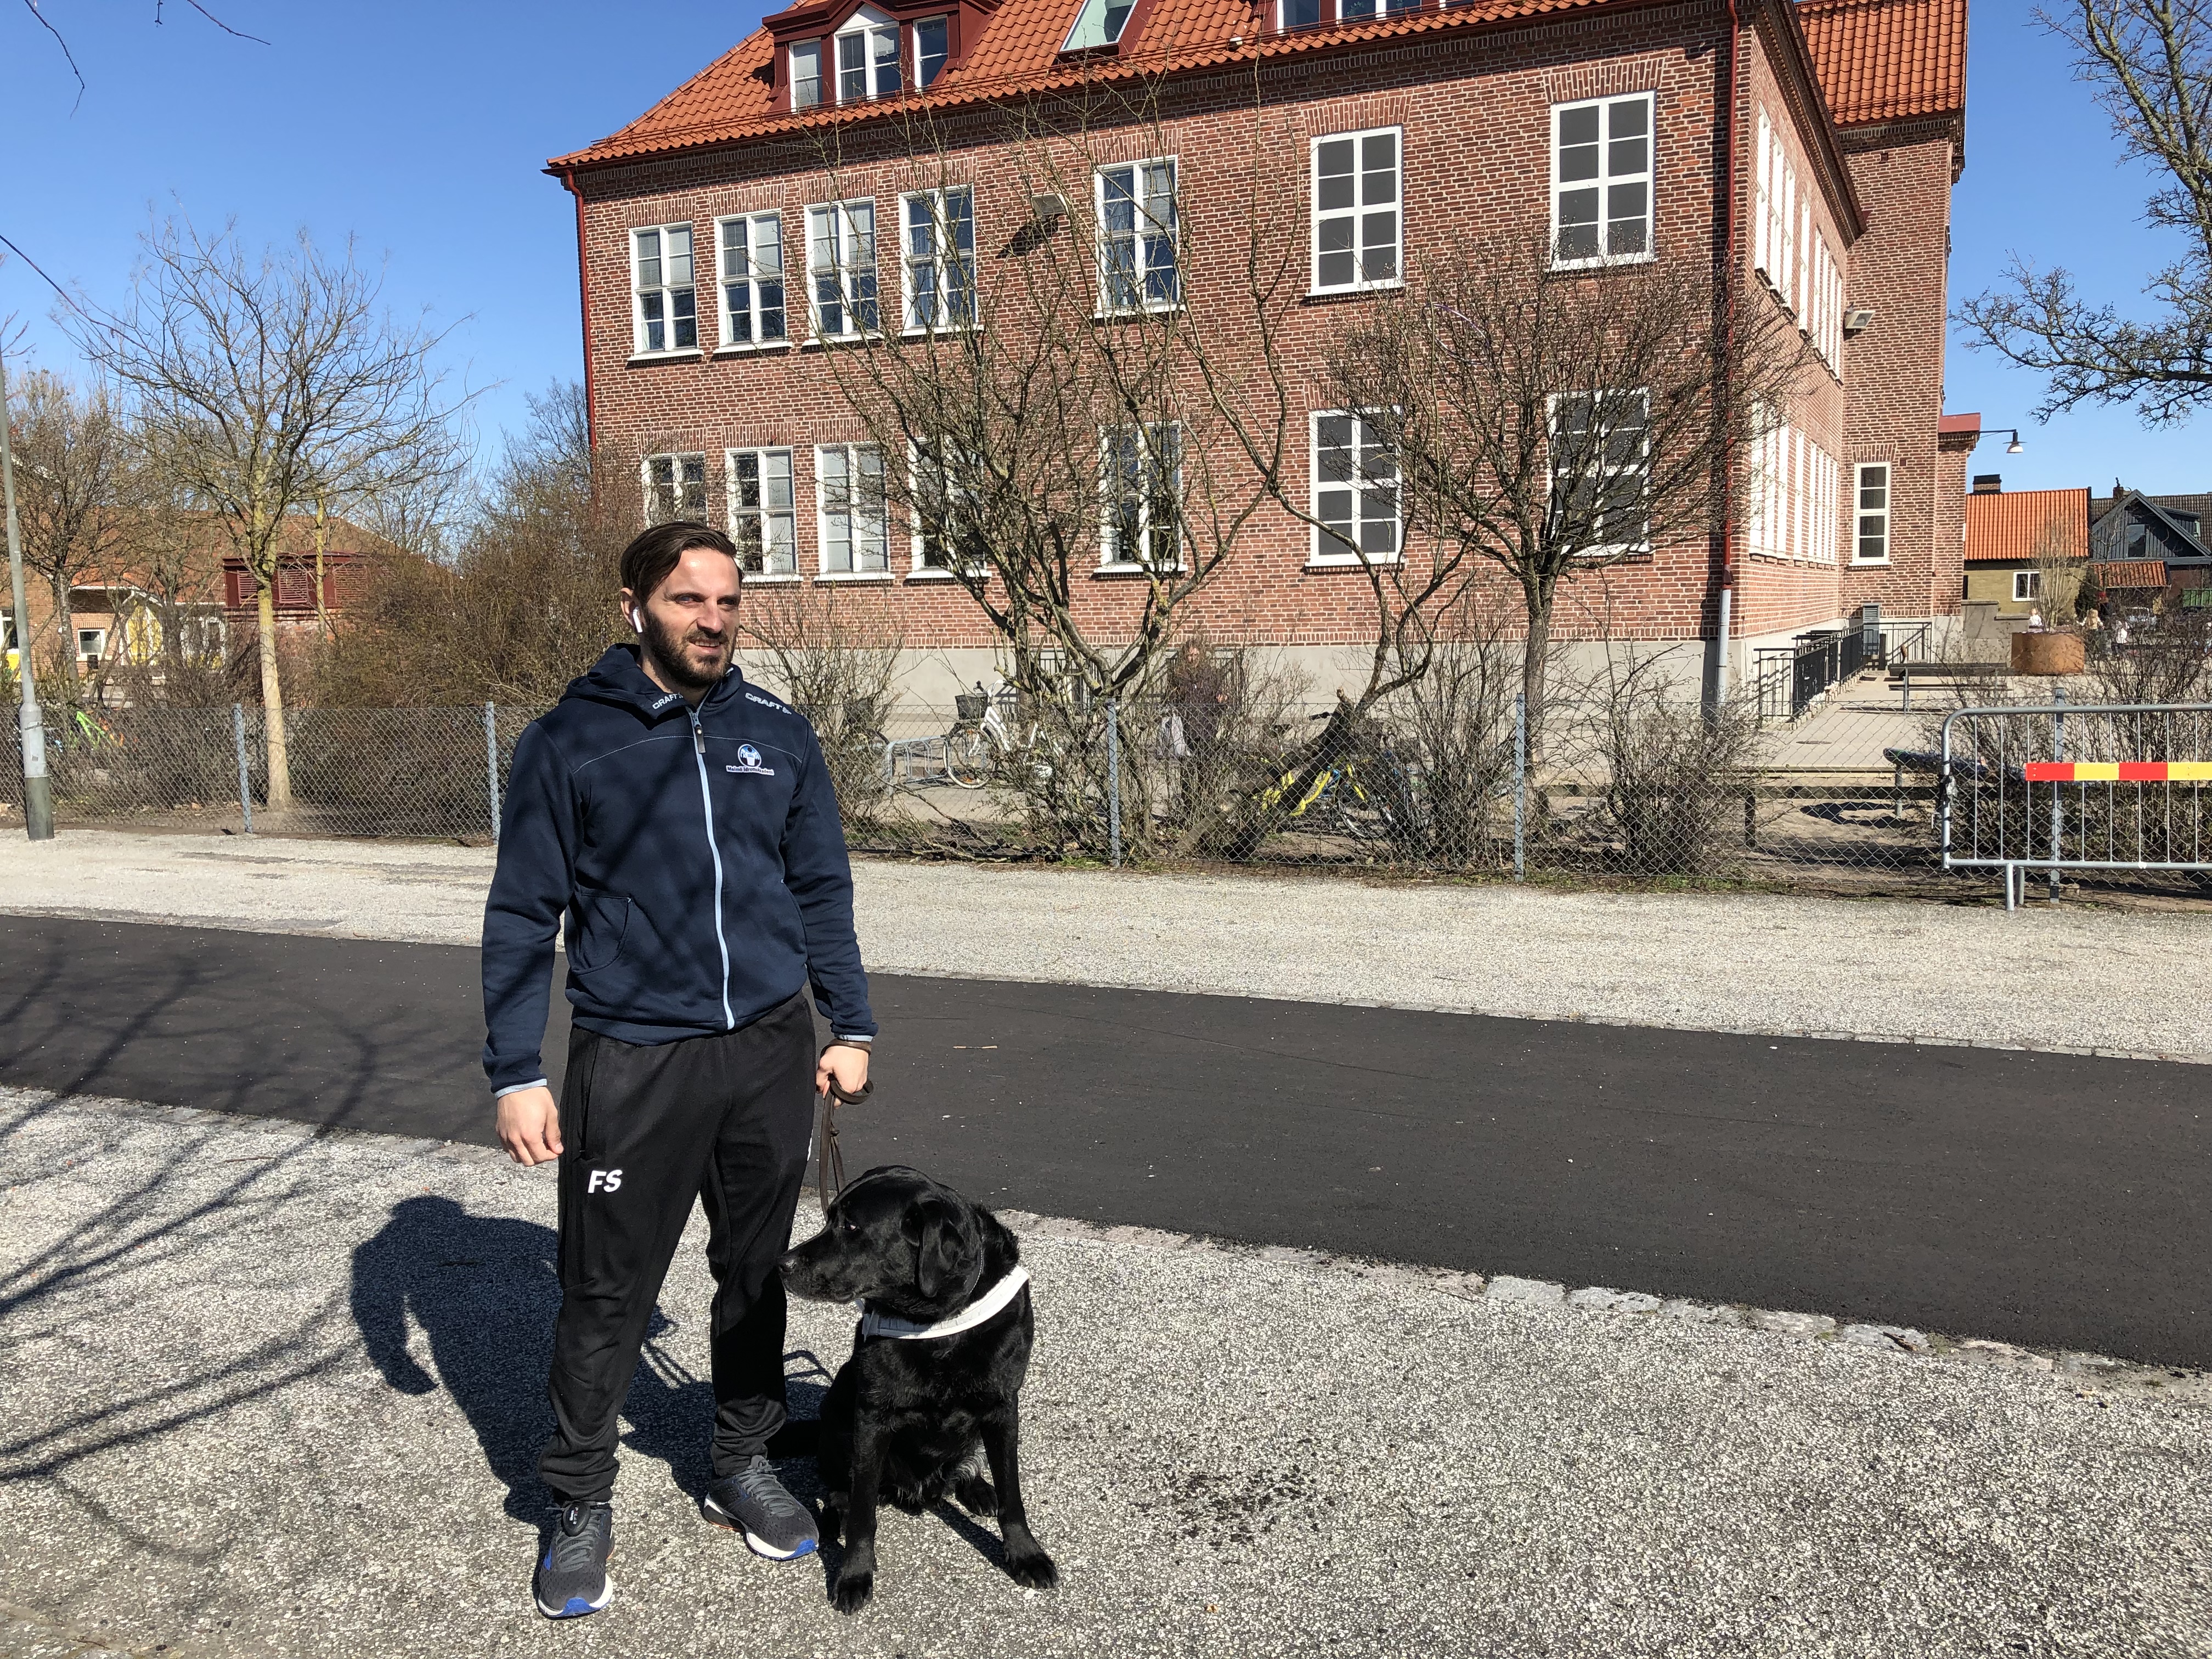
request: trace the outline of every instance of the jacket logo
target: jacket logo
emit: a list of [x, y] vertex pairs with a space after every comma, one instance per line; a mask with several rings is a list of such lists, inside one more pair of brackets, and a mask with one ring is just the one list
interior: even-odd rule
[[759, 695], [749, 690], [744, 694], [747, 700], [780, 713], [788, 712], [782, 705], [770, 698]]
[[658, 713], [680, 699], [680, 694], [672, 692], [665, 695], [650, 705], [650, 712]]
[[623, 1172], [620, 1168], [607, 1170], [593, 1170], [589, 1172], [587, 1182], [587, 1193], [594, 1193], [603, 1190], [611, 1193], [620, 1188]]
[[763, 765], [762, 752], [751, 743], [741, 743], [738, 748], [738, 764], [726, 765], [726, 773], [744, 774], [773, 777], [775, 770]]

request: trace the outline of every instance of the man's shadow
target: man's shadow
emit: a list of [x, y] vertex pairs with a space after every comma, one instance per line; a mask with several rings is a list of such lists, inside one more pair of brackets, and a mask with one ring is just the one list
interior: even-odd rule
[[[473, 1215], [451, 1199], [420, 1195], [396, 1204], [384, 1228], [353, 1252], [351, 1310], [368, 1354], [392, 1388], [417, 1396], [444, 1388], [472, 1427], [490, 1470], [507, 1486], [506, 1513], [536, 1525], [549, 1500], [537, 1477], [537, 1459], [551, 1425], [546, 1382], [553, 1319], [559, 1304], [556, 1234], [543, 1225], [505, 1218]], [[712, 1479], [708, 1454], [714, 1408], [710, 1380], [693, 1375], [664, 1345], [677, 1323], [657, 1307], [624, 1411], [629, 1451], [666, 1462], [681, 1488], [696, 1498]], [[830, 1377], [811, 1353], [789, 1355], [802, 1364], [786, 1383], [792, 1421], [768, 1448], [772, 1458], [810, 1460], [785, 1470], [787, 1485], [811, 1496], [816, 1422]], [[427, 1370], [407, 1351], [410, 1315], [428, 1338], [433, 1370]]]

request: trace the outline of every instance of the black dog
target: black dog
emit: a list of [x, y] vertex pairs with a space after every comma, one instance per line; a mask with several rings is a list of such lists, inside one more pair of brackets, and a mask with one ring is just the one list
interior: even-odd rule
[[856, 1613], [872, 1595], [878, 1498], [915, 1512], [949, 1494], [975, 1515], [998, 1516], [1008, 1573], [1024, 1587], [1052, 1589], [1058, 1571], [1029, 1529], [1019, 1486], [1018, 1401], [1035, 1334], [1030, 1297], [1013, 1234], [988, 1211], [908, 1167], [884, 1165], [861, 1175], [831, 1203], [823, 1231], [784, 1256], [781, 1273], [792, 1293], [818, 1301], [866, 1299], [852, 1357], [840, 1370], [823, 1403], [818, 1455], [825, 1532], [834, 1540], [842, 1522], [845, 1550], [833, 1589], [839, 1611]]

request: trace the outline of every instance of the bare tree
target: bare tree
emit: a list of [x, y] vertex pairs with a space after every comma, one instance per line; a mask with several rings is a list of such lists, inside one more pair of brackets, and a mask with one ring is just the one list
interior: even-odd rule
[[2126, 156], [2149, 161], [2166, 178], [2147, 204], [2147, 222], [2180, 235], [2181, 257], [2150, 276], [2143, 291], [2156, 308], [2155, 320], [2141, 323], [2084, 298], [2063, 267], [2044, 270], [2015, 256], [2005, 285], [1966, 301], [1960, 309], [1972, 343], [2048, 378], [2048, 393], [2033, 412], [2041, 419], [2081, 404], [2132, 404], [2151, 426], [2182, 422], [2212, 401], [2212, 4], [2206, 0], [2073, 0], [2070, 4], [2034, 12], [2035, 20], [2074, 46], [2076, 73], [2112, 119]]
[[274, 590], [287, 520], [347, 468], [364, 471], [434, 445], [451, 411], [429, 361], [444, 335], [394, 321], [379, 307], [380, 282], [356, 266], [350, 245], [339, 260], [323, 255], [303, 233], [289, 253], [251, 259], [230, 228], [210, 238], [174, 220], [149, 231], [132, 301], [123, 314], [90, 323], [72, 319], [82, 347], [129, 390], [166, 476], [214, 514], [257, 586], [261, 695], [266, 714], [269, 806], [281, 811], [291, 804]]
[[807, 718], [819, 739], [844, 818], [853, 827], [872, 826], [883, 814], [891, 791], [882, 732], [896, 700], [893, 683], [904, 640], [894, 620], [875, 599], [837, 586], [810, 584], [768, 589], [744, 597], [739, 617], [740, 633], [789, 702]]
[[[16, 410], [9, 410], [17, 459], [19, 522], [25, 562], [46, 579], [51, 592], [57, 642], [53, 654], [68, 702], [78, 702], [82, 691], [72, 611], [71, 592], [84, 577], [112, 563], [124, 537], [127, 507], [134, 483], [131, 437], [108, 390], [98, 384], [82, 389], [51, 373], [33, 372], [22, 381]], [[28, 629], [21, 630], [27, 647], [32, 644]]]
[[586, 441], [580, 389], [571, 382], [529, 398], [531, 422], [509, 444], [481, 500], [459, 522], [432, 526], [448, 507], [417, 502], [417, 520], [396, 525], [395, 555], [379, 562], [337, 627], [319, 666], [318, 696], [327, 703], [392, 707], [489, 701], [526, 706], [548, 705], [617, 638], [620, 553], [642, 520], [637, 455], [605, 439], [595, 452]]
[[1526, 617], [1522, 676], [1532, 754], [1541, 744], [1555, 609], [1563, 586], [1674, 545], [1698, 544], [1720, 528], [1729, 491], [1765, 423], [1790, 405], [1806, 369], [1806, 347], [1774, 307], [1743, 306], [1728, 327], [1708, 260], [1668, 259], [1596, 272], [1553, 270], [1546, 235], [1510, 233], [1468, 239], [1409, 272], [1407, 285], [1344, 337], [1328, 368], [1339, 407], [1357, 410], [1377, 440], [1361, 479], [1386, 478], [1403, 494], [1406, 556], [1382, 569], [1400, 617], [1397, 657], [1415, 656], [1431, 606], [1486, 566], [1516, 589]]
[[2088, 573], [2088, 560], [2078, 538], [2071, 534], [2065, 525], [2053, 521], [2039, 528], [2030, 550], [2037, 575], [2038, 593], [2045, 623], [2055, 629], [2080, 622], [2084, 586]]
[[[921, 182], [939, 182], [933, 258], [897, 300], [875, 295], [872, 277], [815, 273], [803, 301], [829, 319], [817, 332], [850, 337], [824, 358], [869, 449], [868, 472], [825, 483], [834, 508], [880, 536], [891, 523], [908, 531], [972, 599], [996, 639], [1044, 756], [1024, 757], [1013, 776], [1042, 833], [1088, 848], [1103, 844], [1106, 710], [1140, 697], [1159, 673], [1198, 598], [1255, 526], [1267, 497], [1227, 434], [1208, 383], [1227, 371], [1199, 362], [1209, 348], [1192, 320], [1212, 278], [1198, 257], [1212, 239], [1185, 232], [1172, 164], [1120, 161], [1114, 138], [1158, 119], [1148, 88], [1132, 94], [1090, 87], [1056, 101], [1024, 103], [993, 112], [994, 137], [1017, 154], [1038, 210], [1003, 249], [975, 248], [972, 210], [939, 133], [919, 117], [904, 132], [902, 164]], [[1124, 823], [1136, 851], [1152, 834], [1146, 780], [1133, 754], [1123, 773]], [[1096, 178], [1107, 195], [1103, 229], [1090, 209]], [[846, 164], [825, 153], [833, 179]], [[854, 269], [873, 271], [872, 247]]]

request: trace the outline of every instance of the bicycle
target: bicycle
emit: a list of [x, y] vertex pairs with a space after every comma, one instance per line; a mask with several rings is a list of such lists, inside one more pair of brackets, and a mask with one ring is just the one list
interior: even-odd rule
[[[1039, 721], [1032, 718], [1023, 729], [1018, 725], [1018, 700], [1014, 687], [1001, 674], [995, 691], [987, 693], [979, 680], [974, 690], [956, 696], [956, 724], [945, 738], [946, 769], [951, 781], [959, 787], [972, 789], [983, 787], [995, 770], [1038, 750]], [[1050, 777], [1050, 762], [1033, 759], [1038, 778]]]

